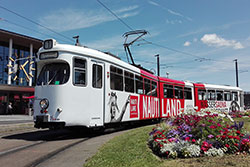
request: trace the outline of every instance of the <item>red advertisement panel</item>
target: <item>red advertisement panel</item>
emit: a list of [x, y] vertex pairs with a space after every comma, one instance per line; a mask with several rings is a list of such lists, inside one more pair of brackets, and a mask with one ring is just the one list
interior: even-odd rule
[[140, 119], [146, 119], [159, 118], [159, 99], [156, 97], [148, 96], [144, 95], [140, 95], [140, 101], [139, 105], [140, 109]]
[[178, 115], [179, 113], [184, 111], [184, 100], [182, 99], [171, 99], [167, 98], [169, 99], [162, 98], [161, 104], [162, 117], [169, 117]]
[[130, 96], [130, 118], [138, 118], [138, 96]]

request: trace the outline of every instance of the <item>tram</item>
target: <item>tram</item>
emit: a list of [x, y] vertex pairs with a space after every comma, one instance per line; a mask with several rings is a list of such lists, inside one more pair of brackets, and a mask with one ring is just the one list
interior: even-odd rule
[[37, 83], [35, 87], [34, 116], [35, 128], [51, 128], [80, 126], [90, 128], [101, 127], [105, 127], [109, 125], [116, 125], [120, 123], [147, 120], [156, 120], [162, 118], [174, 116], [185, 110], [194, 110], [199, 111], [203, 109], [208, 108], [219, 110], [223, 112], [235, 111], [239, 111], [243, 110], [243, 93], [242, 89], [235, 87], [195, 83], [179, 81], [153, 75], [151, 72], [136, 66], [127, 63], [112, 54], [106, 53], [81, 46], [77, 46], [57, 43], [55, 39], [49, 39], [44, 41], [43, 46], [38, 52], [37, 63]]

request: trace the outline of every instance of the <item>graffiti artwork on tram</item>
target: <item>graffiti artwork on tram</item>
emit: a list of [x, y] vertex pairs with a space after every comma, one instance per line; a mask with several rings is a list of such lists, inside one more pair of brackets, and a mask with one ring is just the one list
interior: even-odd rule
[[[120, 112], [120, 110], [117, 103], [117, 96], [115, 92], [111, 92], [111, 95], [108, 103], [110, 106], [110, 114], [111, 118], [110, 122], [121, 122], [122, 119], [125, 113], [127, 107], [130, 101], [130, 94], [127, 98], [127, 99], [124, 104], [121, 110]], [[117, 115], [120, 114], [119, 116]]]

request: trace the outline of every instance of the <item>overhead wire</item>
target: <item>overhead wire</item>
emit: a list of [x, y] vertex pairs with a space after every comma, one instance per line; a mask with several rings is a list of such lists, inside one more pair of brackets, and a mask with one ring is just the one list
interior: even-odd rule
[[[3, 21], [9, 24], [10, 24], [23, 28], [34, 32], [44, 36], [50, 36], [54, 38], [58, 38], [52, 35], [49, 35], [38, 31], [25, 26], [18, 24], [6, 19], [2, 18], [0, 18], [0, 21]], [[66, 42], [68, 42], [62, 39], [60, 39], [61, 41]]]
[[17, 16], [30, 22], [41, 27], [43, 27], [43, 28], [48, 30], [68, 40], [72, 42], [76, 42], [74, 40], [62, 34], [57, 32], [52, 29], [45, 26], [30, 19], [20, 14], [5, 7], [1, 5], [0, 4], [0, 8], [4, 9], [4, 10], [9, 12]]
[[[142, 39], [144, 41], [149, 44], [159, 47], [175, 52], [179, 53], [193, 57], [197, 58], [194, 60], [200, 62], [207, 61], [219, 61], [221, 60], [217, 60], [203, 57], [199, 56], [186, 52], [185, 52], [175, 49], [162, 45], [158, 44], [148, 40]], [[117, 15], [109, 8], [103, 3], [99, 0], [96, 0], [98, 3], [106, 9], [114, 16], [123, 24], [129, 29], [133, 31], [134, 29], [125, 22]]]

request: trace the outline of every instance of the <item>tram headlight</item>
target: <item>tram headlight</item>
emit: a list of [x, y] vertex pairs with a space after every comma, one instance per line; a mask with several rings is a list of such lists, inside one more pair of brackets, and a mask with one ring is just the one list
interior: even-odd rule
[[42, 99], [40, 102], [40, 107], [44, 110], [48, 108], [49, 104], [49, 103], [48, 99]]

